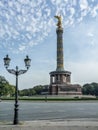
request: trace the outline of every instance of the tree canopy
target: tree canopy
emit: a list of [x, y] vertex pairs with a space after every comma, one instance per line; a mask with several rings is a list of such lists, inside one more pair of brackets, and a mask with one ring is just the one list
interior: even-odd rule
[[48, 85], [38, 85], [32, 88], [20, 90], [19, 93], [20, 96], [27, 96], [40, 95], [43, 93], [41, 92], [47, 92], [48, 90]]
[[15, 92], [15, 87], [14, 86], [9, 84], [9, 82], [4, 78], [6, 77], [0, 76], [0, 97], [3, 96], [13, 96]]
[[84, 85], [83, 84], [82, 93], [88, 95], [93, 95], [98, 96], [98, 83], [92, 83], [88, 84], [88, 83]]

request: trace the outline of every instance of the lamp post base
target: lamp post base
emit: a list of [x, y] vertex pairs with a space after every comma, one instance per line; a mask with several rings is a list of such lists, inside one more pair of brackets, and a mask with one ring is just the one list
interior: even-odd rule
[[18, 106], [20, 105], [16, 104], [15, 103], [14, 115], [14, 119], [13, 124], [15, 125], [19, 124], [18, 115], [18, 109], [19, 111]]

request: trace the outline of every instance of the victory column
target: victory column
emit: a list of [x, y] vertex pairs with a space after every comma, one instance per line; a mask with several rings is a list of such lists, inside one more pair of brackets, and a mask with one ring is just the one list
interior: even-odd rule
[[50, 72], [50, 79], [49, 94], [51, 95], [66, 94], [67, 92], [67, 94], [69, 93], [70, 95], [70, 89], [72, 93], [73, 90], [75, 94], [77, 93], [81, 94], [81, 87], [78, 85], [72, 85], [71, 82], [71, 72], [69, 71], [65, 71], [64, 69], [63, 48], [63, 34], [62, 21], [61, 16], [54, 16], [58, 21], [56, 25], [57, 25], [56, 33], [57, 35], [57, 64], [56, 71], [54, 71]]

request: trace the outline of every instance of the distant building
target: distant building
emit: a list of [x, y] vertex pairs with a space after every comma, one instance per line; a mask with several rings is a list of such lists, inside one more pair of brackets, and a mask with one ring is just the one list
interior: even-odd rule
[[57, 66], [56, 71], [54, 71], [50, 72], [50, 81], [49, 90], [49, 94], [54, 95], [64, 94], [67, 95], [80, 95], [82, 94], [82, 90], [80, 85], [78, 84], [71, 84], [71, 72], [69, 71], [65, 71], [64, 68], [63, 50], [63, 31], [61, 19], [61, 16], [55, 16], [58, 20], [56, 32], [57, 34]]

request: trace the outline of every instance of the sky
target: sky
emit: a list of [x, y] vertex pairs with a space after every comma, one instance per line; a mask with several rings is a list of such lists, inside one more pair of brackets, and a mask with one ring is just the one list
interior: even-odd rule
[[56, 70], [56, 37], [57, 39], [56, 32], [56, 26], [57, 20], [53, 17], [56, 15], [62, 15], [62, 24], [64, 32], [63, 33], [64, 58], [64, 69], [71, 72], [71, 84], [78, 84], [82, 85], [86, 83], [98, 82], [98, 0], [0, 0], [0, 75], [5, 77], [9, 82], [11, 84], [15, 85], [15, 76], [7, 72], [4, 66], [3, 58], [8, 54], [11, 59], [11, 63], [10, 64], [9, 69], [15, 69], [16, 66], [18, 66], [20, 70], [25, 69], [24, 59], [27, 54], [31, 60], [31, 65], [28, 71], [24, 74], [19, 76], [19, 89], [31, 88], [37, 85], [44, 85], [50, 83], [50, 78], [49, 73]]

